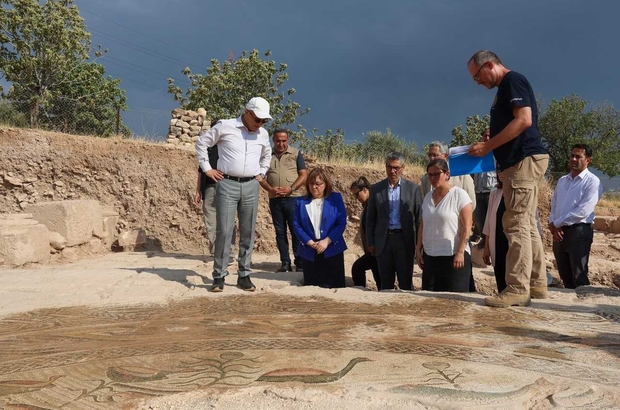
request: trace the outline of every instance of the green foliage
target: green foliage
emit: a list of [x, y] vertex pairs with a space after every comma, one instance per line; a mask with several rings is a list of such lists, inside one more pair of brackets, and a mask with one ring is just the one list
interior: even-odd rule
[[481, 118], [477, 115], [467, 117], [465, 126], [466, 126], [464, 133], [462, 125], [458, 125], [452, 129], [451, 133], [454, 138], [448, 146], [452, 147], [470, 145], [482, 140], [481, 136], [485, 129], [489, 128], [490, 121], [490, 117], [488, 114]]
[[2, 100], [0, 103], [0, 124], [3, 125], [17, 127], [27, 127], [28, 123], [26, 116], [22, 113], [15, 109], [15, 108], [9, 101]]
[[424, 163], [424, 158], [418, 153], [415, 142], [409, 143], [401, 139], [388, 128], [385, 133], [377, 131], [370, 131], [366, 133], [366, 140], [361, 142], [357, 141], [347, 142], [345, 138], [345, 134], [340, 128], [333, 132], [329, 129], [323, 134], [317, 135], [317, 130], [313, 129], [310, 136], [306, 136], [306, 130], [302, 129], [300, 134], [291, 141], [305, 152], [319, 159], [328, 161], [337, 160], [344, 160], [359, 163], [378, 162], [382, 164], [388, 154], [396, 151], [404, 154], [408, 163]]
[[377, 131], [370, 131], [366, 133], [366, 140], [359, 145], [359, 150], [358, 157], [361, 162], [384, 162], [387, 155], [392, 152], [399, 152], [405, 155], [407, 162], [416, 163], [420, 162], [420, 155], [417, 150], [415, 142], [409, 143], [399, 137], [388, 128], [385, 133]]
[[[188, 67], [183, 72], [189, 79], [190, 85], [184, 93], [180, 86], [176, 86], [173, 79], [168, 79], [168, 92], [172, 94], [175, 101], [179, 102], [186, 109], [192, 109], [205, 108], [211, 119], [231, 118], [239, 116], [245, 105], [252, 97], [259, 96], [265, 98], [270, 104], [270, 113], [273, 118], [267, 125], [270, 132], [278, 128], [284, 127], [297, 121], [297, 117], [306, 114], [310, 109], [301, 109], [301, 105], [290, 98], [296, 91], [293, 87], [283, 91], [281, 89], [288, 79], [287, 65], [283, 63], [278, 64], [269, 58], [271, 54], [268, 50], [264, 55], [268, 59], [262, 60], [257, 49], [248, 53], [243, 51], [241, 57], [236, 60], [229, 59], [222, 63], [215, 59], [211, 60], [211, 66], [207, 68], [206, 75], [192, 73]], [[302, 134], [302, 130], [299, 125], [296, 131], [290, 132], [293, 139]]]
[[[110, 136], [115, 130], [116, 109], [126, 109], [125, 92], [119, 88], [120, 80], [104, 76], [104, 66], [89, 60], [90, 36], [73, 0], [48, 0], [42, 4], [37, 0], [0, 0], [0, 72], [12, 86], [3, 96], [12, 102], [15, 108], [29, 117], [30, 126], [40, 126], [62, 131]], [[99, 47], [95, 52], [96, 58], [106, 53]]]
[[593, 150], [593, 159], [592, 166], [600, 170], [611, 178], [620, 174], [620, 112], [609, 105], [598, 106], [588, 109], [588, 102], [573, 94], [558, 100], [553, 100], [546, 106], [542, 108], [539, 117], [539, 131], [550, 156], [550, 165], [549, 170], [554, 177], [558, 177], [569, 172], [568, 162], [572, 146], [577, 143], [585, 143], [591, 146]]

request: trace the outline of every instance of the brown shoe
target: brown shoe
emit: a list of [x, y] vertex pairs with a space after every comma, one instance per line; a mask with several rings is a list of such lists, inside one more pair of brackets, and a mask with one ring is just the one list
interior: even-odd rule
[[530, 290], [530, 297], [533, 299], [547, 299], [548, 297], [548, 292], [547, 287], [531, 287]]
[[485, 298], [485, 302], [488, 306], [497, 307], [524, 306], [528, 306], [531, 301], [529, 295], [525, 294], [519, 294], [508, 292], [504, 290], [497, 296], [489, 297]]

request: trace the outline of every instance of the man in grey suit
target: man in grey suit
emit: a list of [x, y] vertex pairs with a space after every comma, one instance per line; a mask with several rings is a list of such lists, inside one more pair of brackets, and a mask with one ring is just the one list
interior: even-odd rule
[[371, 187], [366, 216], [367, 242], [369, 251], [378, 258], [378, 263], [381, 280], [381, 289], [394, 289], [396, 277], [401, 290], [413, 290], [412, 278], [413, 274], [416, 233], [420, 223], [421, 217], [420, 210], [422, 202], [420, 186], [401, 177], [405, 166], [405, 157], [402, 153], [393, 152], [386, 157], [386, 169], [387, 179], [380, 181]]

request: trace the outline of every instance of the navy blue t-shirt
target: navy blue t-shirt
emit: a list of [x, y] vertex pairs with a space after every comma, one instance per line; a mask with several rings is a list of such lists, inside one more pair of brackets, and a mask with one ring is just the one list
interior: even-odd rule
[[492, 138], [499, 133], [514, 119], [513, 112], [514, 107], [531, 107], [532, 113], [532, 125], [511, 141], [493, 150], [494, 156], [502, 171], [518, 163], [527, 157], [538, 154], [547, 154], [537, 129], [538, 117], [538, 110], [534, 94], [531, 85], [524, 76], [512, 70], [505, 75], [500, 84], [490, 113], [490, 137]]

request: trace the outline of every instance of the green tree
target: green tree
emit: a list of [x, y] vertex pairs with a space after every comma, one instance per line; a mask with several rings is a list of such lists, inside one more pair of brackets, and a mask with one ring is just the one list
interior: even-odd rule
[[[270, 131], [296, 123], [297, 117], [306, 114], [310, 109], [302, 109], [299, 103], [292, 100], [291, 96], [297, 91], [293, 88], [281, 90], [288, 79], [287, 64], [283, 63], [278, 64], [269, 58], [271, 54], [270, 50], [264, 53], [265, 61], [260, 57], [258, 49], [248, 53], [243, 51], [241, 57], [235, 60], [231, 58], [221, 63], [216, 59], [211, 59], [211, 66], [207, 68], [206, 75], [192, 73], [188, 67], [183, 70], [183, 74], [188, 77], [190, 84], [185, 92], [175, 84], [173, 79], [168, 79], [168, 92], [172, 94], [175, 101], [179, 102], [184, 109], [192, 109], [205, 108], [211, 119], [230, 118], [238, 116], [249, 99], [256, 96], [264, 97], [270, 104], [270, 114], [274, 119], [267, 124]], [[302, 128], [299, 124], [295, 131], [291, 131], [293, 142], [302, 132]]]
[[485, 129], [489, 128], [490, 116], [486, 115], [481, 118], [477, 115], [473, 116], [468, 116], [466, 120], [465, 131], [463, 131], [463, 125], [458, 125], [452, 129], [451, 133], [454, 138], [449, 145], [450, 147], [470, 145], [481, 141], [481, 136]]
[[416, 142], [408, 142], [400, 138], [396, 134], [392, 133], [391, 129], [387, 128], [385, 133], [378, 131], [368, 131], [366, 134], [366, 140], [360, 144], [359, 151], [360, 161], [370, 161], [383, 162], [388, 154], [392, 152], [399, 152], [404, 154], [408, 162], [418, 163], [420, 160], [420, 155], [417, 150]]
[[600, 170], [611, 178], [620, 174], [620, 112], [609, 105], [595, 106], [588, 110], [588, 102], [574, 94], [559, 100], [553, 100], [547, 105], [542, 107], [539, 117], [538, 128], [550, 156], [550, 165], [549, 170], [555, 178], [570, 172], [568, 163], [572, 145], [578, 143], [585, 143], [591, 146], [593, 150], [593, 161], [592, 166]]
[[[90, 36], [73, 0], [48, 0], [42, 4], [37, 0], [0, 0], [0, 72], [12, 86], [4, 96], [19, 110], [28, 116], [31, 127], [41, 126], [76, 132], [107, 135], [112, 133], [116, 109], [126, 109], [125, 92], [118, 88], [120, 81], [104, 76], [104, 67], [90, 60]], [[99, 47], [94, 53], [96, 58], [105, 52]]]

